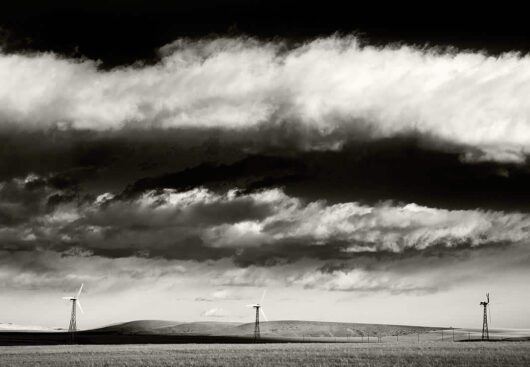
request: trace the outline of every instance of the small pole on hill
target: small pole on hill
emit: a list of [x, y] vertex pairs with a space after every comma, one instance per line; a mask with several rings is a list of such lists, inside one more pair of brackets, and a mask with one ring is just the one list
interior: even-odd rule
[[452, 332], [452, 340], [454, 343], [455, 339], [454, 328], [452, 327], [451, 326]]

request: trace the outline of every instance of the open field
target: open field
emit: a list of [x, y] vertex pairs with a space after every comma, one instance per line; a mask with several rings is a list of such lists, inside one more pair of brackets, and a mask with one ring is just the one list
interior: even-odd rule
[[430, 342], [418, 343], [404, 342], [400, 343], [342, 344], [255, 344], [237, 345], [225, 344], [197, 345], [193, 344], [181, 345], [110, 345], [90, 346], [86, 345], [50, 346], [0, 347], [0, 360], [2, 366], [94, 366], [258, 366], [262, 367], [277, 366], [403, 366], [530, 366], [530, 342], [462, 343], [452, 343]]

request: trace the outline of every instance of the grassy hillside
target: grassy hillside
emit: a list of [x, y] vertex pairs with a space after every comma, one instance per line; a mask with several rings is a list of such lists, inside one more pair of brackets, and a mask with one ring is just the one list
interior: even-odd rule
[[[404, 335], [420, 333], [440, 329], [433, 327], [423, 327], [395, 325], [370, 324], [352, 323], [322, 322], [310, 321], [274, 321], [261, 323], [261, 335], [288, 337], [342, 337], [375, 336]], [[252, 333], [254, 329], [254, 324], [250, 323], [241, 325], [237, 327], [241, 334], [245, 334]]]
[[[440, 329], [435, 327], [428, 327], [393, 325], [350, 323], [303, 321], [285, 320], [287, 321], [273, 321], [260, 323], [261, 335], [271, 337], [288, 337], [292, 338], [309, 337], [357, 337], [369, 335], [375, 336], [405, 335], [423, 333]], [[241, 336], [254, 335], [254, 323], [247, 323], [243, 324], [227, 322], [201, 322], [183, 323], [168, 321], [146, 320], [140, 320], [93, 330], [91, 332], [107, 332], [111, 331], [116, 333], [131, 334], [181, 335], [186, 334]]]

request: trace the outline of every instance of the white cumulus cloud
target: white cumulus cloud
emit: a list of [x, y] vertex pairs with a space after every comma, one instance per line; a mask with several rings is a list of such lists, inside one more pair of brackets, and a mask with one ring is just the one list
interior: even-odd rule
[[[261, 124], [295, 124], [299, 128], [318, 131], [323, 137], [338, 131], [359, 131], [374, 137], [386, 137], [413, 131], [456, 143], [477, 147], [485, 152], [476, 159], [520, 162], [530, 141], [530, 57], [513, 53], [491, 56], [476, 52], [462, 52], [403, 46], [372, 47], [362, 45], [353, 37], [332, 37], [313, 41], [288, 50], [280, 43], [267, 43], [241, 38], [200, 41], [177, 41], [163, 48], [161, 61], [154, 65], [121, 67], [107, 71], [99, 70], [95, 61], [66, 59], [53, 54], [0, 54], [0, 124], [36, 129], [52, 127], [102, 130], [123, 128], [129, 126], [144, 128], [212, 127], [228, 129], [251, 129]], [[339, 136], [333, 141], [325, 140], [327, 149], [336, 149], [341, 140]], [[312, 140], [310, 148], [323, 148], [319, 142]]]

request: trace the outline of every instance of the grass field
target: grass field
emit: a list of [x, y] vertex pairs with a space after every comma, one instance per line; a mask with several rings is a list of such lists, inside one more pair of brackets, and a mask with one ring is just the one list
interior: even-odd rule
[[169, 366], [258, 366], [262, 367], [273, 366], [447, 366], [530, 366], [530, 342], [497, 342], [483, 343], [423, 342], [419, 343], [405, 342], [396, 343], [302, 344], [193, 345], [114, 345], [28, 346], [0, 347], [0, 366]]

